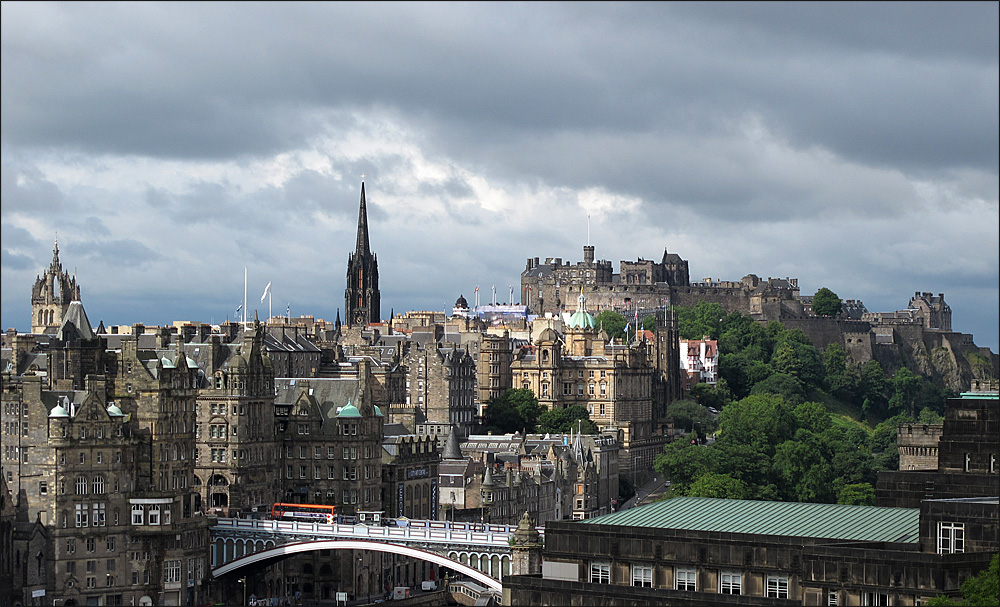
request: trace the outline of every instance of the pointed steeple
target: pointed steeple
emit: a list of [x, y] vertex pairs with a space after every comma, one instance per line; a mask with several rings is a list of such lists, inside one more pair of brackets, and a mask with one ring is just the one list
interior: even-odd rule
[[370, 249], [365, 192], [365, 186], [362, 180], [357, 237], [356, 250], [355, 255], [362, 257], [366, 257]]
[[442, 460], [462, 460], [464, 458], [459, 445], [457, 433], [455, 427], [452, 426], [444, 447], [442, 455]]
[[364, 327], [371, 323], [380, 322], [380, 298], [378, 286], [378, 269], [377, 258], [370, 250], [365, 187], [362, 179], [356, 250], [348, 256], [347, 281], [345, 293], [345, 316], [344, 321], [348, 327]]

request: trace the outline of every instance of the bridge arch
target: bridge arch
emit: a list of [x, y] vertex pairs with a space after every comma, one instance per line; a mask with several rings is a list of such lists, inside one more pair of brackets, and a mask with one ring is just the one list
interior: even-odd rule
[[389, 553], [425, 560], [461, 573], [490, 588], [497, 590], [502, 590], [501, 582], [480, 571], [460, 562], [434, 552], [402, 545], [359, 540], [314, 540], [284, 544], [263, 551], [245, 555], [214, 569], [213, 574], [216, 578], [226, 575], [246, 566], [270, 559], [294, 554], [328, 549], [339, 550], [366, 550]]

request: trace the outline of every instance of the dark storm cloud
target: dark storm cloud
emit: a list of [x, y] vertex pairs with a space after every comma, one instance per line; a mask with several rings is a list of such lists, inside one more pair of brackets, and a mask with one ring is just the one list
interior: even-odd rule
[[155, 261], [162, 259], [162, 255], [151, 249], [144, 244], [134, 239], [121, 239], [115, 240], [84, 242], [78, 242], [72, 248], [68, 248], [62, 257], [92, 260], [108, 268], [133, 268], [145, 266]]
[[[4, 139], [15, 143], [80, 145], [94, 150], [186, 157], [266, 154], [299, 144], [328, 120], [345, 120], [343, 113], [324, 113], [324, 108], [395, 107], [415, 119], [451, 125], [437, 131], [443, 145], [462, 141], [469, 129], [486, 160], [502, 163], [509, 158], [491, 153], [493, 141], [545, 142], [552, 133], [609, 129], [667, 134], [716, 125], [736, 111], [758, 111], [794, 139], [889, 163], [922, 166], [944, 159], [951, 166], [996, 164], [996, 117], [982, 111], [996, 104], [996, 63], [984, 59], [997, 45], [989, 19], [974, 20], [975, 10], [957, 9], [958, 18], [939, 19], [942, 10], [818, 9], [814, 13], [784, 5], [714, 6], [602, 5], [309, 4], [253, 5], [238, 11], [227, 4], [191, 4], [51, 5], [22, 34], [5, 27], [4, 82], [16, 88], [4, 98]], [[38, 29], [67, 35], [59, 44], [29, 39]], [[962, 33], [956, 50], [941, 44], [918, 45], [921, 40], [943, 41]], [[544, 175], [546, 163], [516, 169]], [[4, 7], [11, 17], [21, 17], [26, 7]], [[966, 66], [954, 63], [971, 54], [977, 61]], [[552, 158], [568, 150], [551, 147]], [[719, 29], [716, 19], [733, 25]]]
[[[361, 175], [366, 174], [372, 245], [379, 257], [384, 301], [434, 309], [479, 285], [505, 293], [529, 256], [578, 258], [592, 212], [599, 255], [613, 260], [658, 257], [664, 244], [690, 260], [693, 276], [788, 275], [873, 301], [873, 309], [899, 309], [913, 290], [953, 290], [980, 308], [996, 310], [997, 235], [981, 226], [996, 224], [998, 212], [998, 12], [996, 3], [6, 3], [2, 9], [2, 104], [4, 269], [47, 258], [55, 229], [88, 260], [144, 260], [113, 280], [87, 287], [125, 297], [120, 284], [157, 274], [180, 285], [185, 274], [220, 277], [214, 285], [186, 286], [185, 299], [228, 303], [241, 288], [243, 267], [290, 282], [280, 289], [307, 313], [332, 314], [344, 292], [327, 275], [353, 249]], [[13, 289], [27, 273], [4, 271], [4, 318], [9, 318]], [[39, 240], [21, 244], [7, 234]]]

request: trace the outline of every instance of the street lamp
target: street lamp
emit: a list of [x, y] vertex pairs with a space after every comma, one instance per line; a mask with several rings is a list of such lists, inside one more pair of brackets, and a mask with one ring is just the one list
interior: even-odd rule
[[243, 605], [246, 606], [247, 604], [247, 579], [245, 576], [238, 579], [238, 582], [243, 585]]

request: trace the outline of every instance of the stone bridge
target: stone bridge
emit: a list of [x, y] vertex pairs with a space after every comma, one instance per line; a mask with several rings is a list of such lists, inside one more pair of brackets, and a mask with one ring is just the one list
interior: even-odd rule
[[328, 524], [273, 520], [219, 518], [211, 526], [212, 547], [211, 560], [213, 575], [219, 578], [249, 565], [298, 553], [320, 550], [366, 550], [391, 553], [428, 561], [455, 571], [491, 588], [500, 590], [503, 577], [511, 573], [512, 541], [516, 526], [480, 524], [422, 520], [410, 520], [406, 526], [376, 526], [356, 524]]

